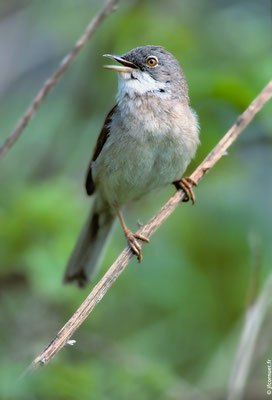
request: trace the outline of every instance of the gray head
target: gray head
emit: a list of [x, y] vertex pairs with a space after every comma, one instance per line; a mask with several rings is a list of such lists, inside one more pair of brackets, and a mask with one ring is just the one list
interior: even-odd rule
[[183, 72], [176, 58], [162, 47], [158, 46], [147, 45], [133, 49], [127, 53], [120, 56], [108, 54], [104, 56], [115, 60], [121, 64], [120, 66], [106, 66], [104, 67], [119, 72], [119, 90], [125, 91], [130, 97], [137, 95], [152, 94], [162, 97], [167, 96], [182, 98], [188, 102], [188, 90], [186, 80]]

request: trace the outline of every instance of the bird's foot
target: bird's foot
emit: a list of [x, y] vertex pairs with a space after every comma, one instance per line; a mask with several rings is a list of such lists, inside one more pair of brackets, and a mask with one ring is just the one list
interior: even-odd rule
[[189, 177], [186, 177], [174, 182], [173, 183], [177, 189], [178, 190], [182, 189], [185, 194], [185, 198], [184, 196], [183, 202], [186, 202], [190, 200], [191, 199], [193, 205], [195, 202], [195, 197], [194, 193], [192, 189], [193, 186], [197, 186], [197, 182], [193, 180], [193, 179]]
[[142, 260], [142, 254], [141, 245], [138, 240], [140, 240], [144, 242], [149, 243], [149, 239], [142, 235], [135, 233], [135, 234], [131, 231], [128, 228], [125, 232], [125, 234], [128, 244], [135, 255], [137, 255], [137, 258], [140, 263]]

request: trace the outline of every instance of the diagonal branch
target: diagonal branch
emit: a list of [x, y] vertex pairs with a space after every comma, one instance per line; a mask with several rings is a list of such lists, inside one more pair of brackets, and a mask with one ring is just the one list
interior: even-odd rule
[[[45, 349], [32, 363], [29, 368], [33, 369], [41, 365], [45, 365], [57, 354], [92, 311], [95, 306], [99, 303], [111, 286], [129, 263], [133, 255], [128, 245], [93, 289], [89, 295], [69, 320]], [[240, 116], [236, 122], [193, 173], [190, 177], [198, 182], [210, 168], [212, 168], [215, 164], [225, 153], [229, 147], [250, 122], [256, 114], [272, 96], [272, 80], [267, 85], [249, 106]], [[147, 224], [140, 228], [137, 233], [142, 234], [149, 238], [170, 215], [185, 197], [184, 193], [178, 190]]]
[[64, 57], [59, 66], [51, 76], [46, 80], [34, 99], [17, 124], [13, 131], [9, 135], [2, 146], [0, 148], [0, 161], [22, 133], [25, 128], [47, 95], [63, 75], [77, 55], [82, 48], [95, 32], [106, 17], [112, 12], [113, 12], [117, 4], [117, 0], [107, 0], [106, 4], [94, 18], [93, 18], [83, 34], [78, 40], [70, 52]]

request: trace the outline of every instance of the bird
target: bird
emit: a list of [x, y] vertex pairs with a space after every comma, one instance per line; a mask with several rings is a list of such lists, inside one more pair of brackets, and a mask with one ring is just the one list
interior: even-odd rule
[[126, 225], [121, 209], [127, 203], [139, 199], [149, 192], [173, 183], [177, 189], [185, 192], [185, 201], [191, 199], [194, 204], [195, 197], [192, 188], [197, 183], [188, 178], [181, 178], [199, 146], [199, 125], [196, 112], [190, 107], [187, 82], [183, 71], [177, 59], [162, 46], [152, 45], [137, 47], [122, 55], [106, 54], [104, 56], [115, 61], [118, 65], [106, 65], [105, 68], [118, 73], [118, 89], [116, 97], [116, 103], [107, 116], [97, 141], [87, 172], [85, 185], [88, 196], [94, 196], [92, 208], [88, 218], [81, 232], [68, 262], [64, 278], [64, 283], [75, 282], [82, 288], [92, 279], [102, 260], [103, 254], [116, 218], [119, 219], [129, 246], [138, 259], [142, 261], [142, 242], [149, 242], [143, 235], [133, 233]]

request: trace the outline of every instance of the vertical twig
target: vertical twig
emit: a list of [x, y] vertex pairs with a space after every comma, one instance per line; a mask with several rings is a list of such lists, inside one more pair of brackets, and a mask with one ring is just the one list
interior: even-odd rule
[[244, 393], [247, 379], [249, 374], [251, 363], [257, 340], [268, 306], [271, 301], [272, 285], [272, 275], [270, 275], [258, 299], [254, 303], [250, 305], [247, 311], [243, 328], [241, 334], [229, 381], [227, 400], [242, 400]]

